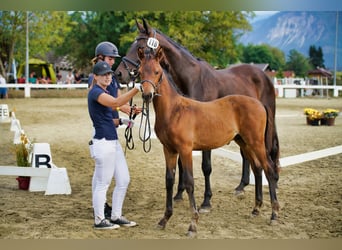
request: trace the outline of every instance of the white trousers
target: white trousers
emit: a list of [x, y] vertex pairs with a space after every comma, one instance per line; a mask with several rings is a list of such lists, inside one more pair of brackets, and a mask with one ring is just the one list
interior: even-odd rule
[[116, 218], [122, 216], [122, 208], [125, 197], [130, 180], [129, 172], [126, 160], [121, 146], [118, 140], [93, 139], [93, 145], [91, 145], [91, 154], [95, 161], [95, 168], [92, 181], [92, 199], [94, 211], [95, 221], [96, 224], [105, 218], [104, 213], [104, 205], [106, 201], [106, 194], [113, 178], [115, 179], [115, 186], [112, 195], [112, 218]]

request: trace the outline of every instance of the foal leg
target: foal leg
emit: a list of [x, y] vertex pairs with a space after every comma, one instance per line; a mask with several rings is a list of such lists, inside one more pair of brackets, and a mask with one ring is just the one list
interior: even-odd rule
[[159, 221], [158, 226], [162, 229], [164, 229], [168, 221], [172, 215], [173, 213], [173, 200], [172, 195], [173, 197], [173, 187], [175, 178], [175, 174], [177, 158], [177, 154], [169, 152], [164, 146], [164, 153], [166, 164], [165, 182], [166, 186], [166, 208], [164, 213], [164, 217]]
[[260, 210], [262, 206], [263, 202], [262, 183], [262, 169], [261, 167], [257, 167], [253, 164], [255, 166], [252, 166], [253, 171], [255, 179], [255, 207], [253, 208], [252, 215], [255, 216], [259, 215], [260, 214]]
[[242, 175], [240, 183], [235, 189], [235, 195], [238, 196], [243, 195], [244, 191], [244, 186], [245, 188], [248, 184], [249, 186], [250, 178], [250, 164], [248, 160], [243, 153], [243, 152], [240, 148], [240, 152], [242, 157]]
[[208, 212], [210, 212], [211, 206], [210, 200], [212, 196], [211, 186], [210, 181], [210, 176], [212, 171], [211, 160], [211, 152], [210, 150], [208, 151], [202, 151], [202, 170], [205, 180], [205, 184], [204, 199], [201, 205], [200, 210], [201, 213]]
[[199, 214], [196, 205], [194, 194], [194, 188], [193, 167], [192, 156], [192, 152], [191, 150], [188, 152], [182, 153], [180, 154], [181, 160], [183, 164], [183, 175], [185, 188], [189, 197], [190, 209], [192, 213], [192, 216], [190, 225], [188, 229], [188, 236], [191, 236], [197, 232], [197, 223], [199, 218]]
[[268, 169], [265, 170], [265, 174], [269, 184], [269, 190], [271, 202], [272, 210], [271, 219], [271, 223], [273, 223], [277, 221], [278, 219], [278, 214], [280, 207], [277, 198], [276, 191], [278, 178], [278, 174], [273, 165], [272, 167], [272, 164], [277, 165], [273, 161], [269, 159], [269, 165]]
[[175, 196], [174, 197], [174, 201], [179, 201], [183, 200], [183, 199], [182, 195], [185, 189], [184, 185], [183, 176], [183, 169], [182, 164], [180, 158], [178, 158], [178, 165], [179, 175], [179, 179], [178, 183], [177, 192]]

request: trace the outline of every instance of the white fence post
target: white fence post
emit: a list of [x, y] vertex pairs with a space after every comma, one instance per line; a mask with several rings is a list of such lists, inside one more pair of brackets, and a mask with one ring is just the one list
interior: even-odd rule
[[27, 84], [26, 82], [25, 86], [24, 90], [25, 88], [25, 98], [30, 98], [30, 91], [31, 89], [28, 82]]

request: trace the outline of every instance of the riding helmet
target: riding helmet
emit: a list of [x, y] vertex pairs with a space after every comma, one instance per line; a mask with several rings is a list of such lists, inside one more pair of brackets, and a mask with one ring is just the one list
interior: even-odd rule
[[95, 51], [95, 56], [101, 55], [105, 56], [116, 57], [122, 57], [118, 54], [118, 50], [117, 48], [113, 43], [106, 41], [104, 42], [102, 42], [97, 45]]

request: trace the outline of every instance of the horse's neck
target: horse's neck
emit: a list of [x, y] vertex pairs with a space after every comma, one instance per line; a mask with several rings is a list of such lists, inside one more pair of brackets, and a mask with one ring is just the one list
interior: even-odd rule
[[193, 57], [189, 52], [182, 48], [178, 48], [164, 37], [162, 37], [160, 43], [160, 44], [163, 49], [165, 55], [171, 67], [170, 72], [175, 83], [184, 94], [190, 95], [192, 89], [194, 84], [197, 84], [198, 80], [198, 73], [200, 70], [200, 66], [196, 58]]
[[154, 97], [153, 102], [154, 107], [156, 115], [157, 116], [168, 116], [171, 112], [173, 106], [177, 103], [179, 103], [179, 101], [182, 97], [174, 88], [171, 84], [167, 78], [167, 75], [164, 73], [162, 81], [158, 87], [157, 95]]

